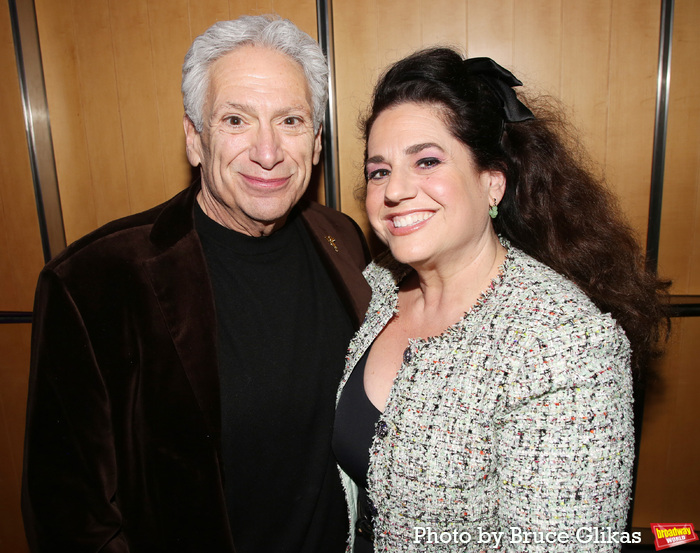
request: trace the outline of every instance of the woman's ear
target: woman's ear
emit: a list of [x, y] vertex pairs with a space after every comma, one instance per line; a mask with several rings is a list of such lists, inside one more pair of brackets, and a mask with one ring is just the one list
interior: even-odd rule
[[488, 170], [482, 173], [482, 176], [486, 181], [488, 188], [489, 197], [496, 201], [497, 205], [501, 201], [506, 189], [506, 178], [503, 172]]

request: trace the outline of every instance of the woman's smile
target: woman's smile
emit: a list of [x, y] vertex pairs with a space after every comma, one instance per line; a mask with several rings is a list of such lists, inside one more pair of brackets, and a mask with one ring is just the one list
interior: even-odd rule
[[411, 227], [423, 222], [433, 217], [435, 213], [434, 211], [419, 211], [403, 215], [399, 214], [389, 216], [388, 219], [393, 225], [395, 229]]

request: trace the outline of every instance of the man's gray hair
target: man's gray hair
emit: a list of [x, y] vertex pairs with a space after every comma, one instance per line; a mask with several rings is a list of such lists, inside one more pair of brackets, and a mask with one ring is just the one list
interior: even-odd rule
[[317, 132], [323, 118], [328, 97], [328, 65], [319, 44], [290, 21], [273, 15], [242, 16], [235, 20], [217, 22], [195, 39], [185, 57], [182, 72], [182, 92], [185, 112], [199, 133], [203, 128], [203, 110], [209, 83], [209, 69], [215, 61], [239, 47], [247, 45], [265, 46], [285, 54], [301, 65], [311, 92], [314, 128]]

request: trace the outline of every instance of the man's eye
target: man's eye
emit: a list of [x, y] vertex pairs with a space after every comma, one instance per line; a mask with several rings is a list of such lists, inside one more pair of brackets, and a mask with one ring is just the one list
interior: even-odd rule
[[383, 178], [389, 175], [389, 170], [385, 169], [378, 169], [368, 172], [367, 177], [367, 181], [374, 180], [378, 180]]
[[242, 120], [240, 117], [236, 116], [231, 116], [227, 118], [227, 120], [228, 124], [234, 126], [238, 126], [242, 124]]
[[301, 122], [300, 118], [289, 116], [291, 117], [286, 117], [284, 120], [284, 124], [287, 125], [296, 125], [300, 123]]

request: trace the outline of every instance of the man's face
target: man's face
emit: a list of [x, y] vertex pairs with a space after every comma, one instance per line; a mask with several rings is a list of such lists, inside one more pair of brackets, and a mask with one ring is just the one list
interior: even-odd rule
[[209, 70], [210, 82], [203, 110], [203, 130], [198, 133], [188, 117], [184, 118], [188, 159], [193, 166], [201, 165], [202, 187], [198, 200], [207, 215], [225, 227], [253, 236], [267, 235], [283, 225], [292, 207], [300, 200], [310, 180], [312, 166], [318, 163], [321, 147], [321, 130], [314, 134], [311, 96], [303, 70], [299, 64], [280, 52], [264, 47], [246, 45], [236, 49], [215, 62]]

